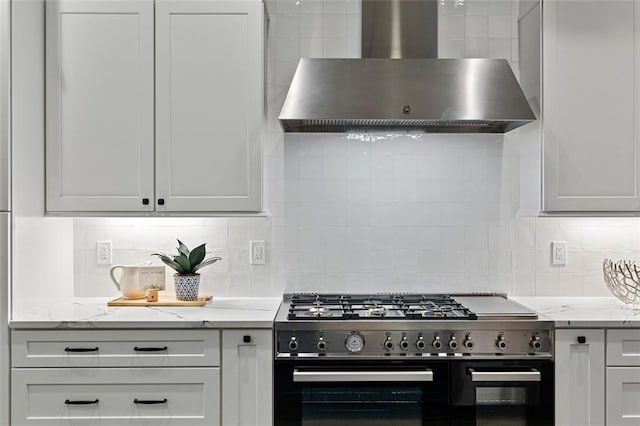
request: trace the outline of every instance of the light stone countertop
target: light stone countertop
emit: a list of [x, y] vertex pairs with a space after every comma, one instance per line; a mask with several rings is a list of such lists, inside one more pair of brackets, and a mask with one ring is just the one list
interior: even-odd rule
[[[111, 298], [75, 298], [37, 311], [14, 314], [9, 323], [11, 328], [66, 329], [117, 328], [271, 328], [281, 300], [277, 297], [215, 297], [203, 307], [108, 307], [107, 302]], [[627, 305], [613, 297], [510, 297], [515, 301], [538, 312], [541, 319], [553, 320], [558, 328], [612, 327], [619, 328], [640, 327], [640, 305]]]
[[640, 327], [640, 305], [628, 305], [613, 297], [511, 297], [511, 299], [538, 312], [541, 318], [553, 320], [557, 328], [583, 328], [590, 327], [601, 328]]
[[272, 328], [274, 319], [282, 298], [268, 297], [215, 297], [203, 307], [108, 307], [107, 303], [110, 298], [76, 298], [36, 311], [15, 314], [9, 322], [11, 328], [33, 329], [37, 328], [56, 329], [128, 328]]

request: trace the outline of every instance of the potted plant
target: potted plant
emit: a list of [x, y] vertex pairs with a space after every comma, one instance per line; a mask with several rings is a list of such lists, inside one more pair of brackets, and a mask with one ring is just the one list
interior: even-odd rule
[[157, 256], [168, 266], [176, 271], [174, 278], [176, 296], [177, 300], [188, 301], [197, 300], [199, 292], [200, 274], [196, 272], [204, 267], [212, 264], [222, 259], [219, 257], [213, 257], [205, 259], [206, 252], [204, 243], [191, 250], [183, 243], [178, 239], [177, 255], [171, 256], [161, 253], [153, 253], [152, 256]]

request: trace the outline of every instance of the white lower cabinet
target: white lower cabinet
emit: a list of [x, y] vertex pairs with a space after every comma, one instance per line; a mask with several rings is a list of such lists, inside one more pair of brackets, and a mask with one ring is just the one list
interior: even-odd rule
[[222, 425], [227, 426], [270, 426], [273, 421], [273, 335], [272, 330], [222, 330], [222, 364], [223, 368], [222, 391]]
[[640, 330], [626, 329], [624, 330], [607, 330], [607, 366], [606, 370], [607, 378], [606, 388], [607, 396], [607, 426], [640, 426]]
[[220, 368], [15, 368], [12, 373], [12, 395], [13, 401], [12, 426], [27, 425], [165, 425], [186, 426], [190, 425], [215, 426], [220, 425]]
[[556, 382], [555, 393], [556, 426], [593, 426], [605, 424], [605, 333], [603, 329], [595, 330], [564, 329], [556, 330], [555, 355], [555, 376]]
[[270, 426], [273, 422], [273, 333], [271, 329], [233, 329], [146, 330], [12, 330], [11, 389], [11, 426], [33, 425], [56, 426], [126, 426], [140, 425], [167, 426]]
[[640, 425], [640, 367], [607, 367], [607, 382], [606, 386], [607, 398], [607, 426], [636, 426]]

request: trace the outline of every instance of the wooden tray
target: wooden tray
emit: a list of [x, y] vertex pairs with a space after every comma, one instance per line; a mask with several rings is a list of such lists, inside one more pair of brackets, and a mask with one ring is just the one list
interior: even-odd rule
[[174, 294], [167, 294], [159, 293], [157, 302], [149, 302], [145, 299], [125, 299], [121, 297], [108, 301], [107, 306], [138, 306], [136, 307], [144, 306], [196, 306], [200, 307], [205, 305], [208, 301], [212, 299], [212, 295], [208, 294], [203, 294], [199, 295], [198, 299], [194, 301], [183, 301], [177, 300]]

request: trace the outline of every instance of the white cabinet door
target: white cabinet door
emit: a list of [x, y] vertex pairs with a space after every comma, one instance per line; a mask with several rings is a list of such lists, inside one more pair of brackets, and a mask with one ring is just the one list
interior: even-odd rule
[[263, 66], [263, 5], [259, 0], [231, 1], [183, 1], [157, 0], [156, 5], [156, 196], [157, 211], [260, 211], [262, 198], [261, 143]]
[[272, 330], [222, 330], [222, 404], [223, 408], [222, 417], [222, 425], [227, 426], [268, 426], [272, 424], [273, 412], [273, 334]]
[[220, 368], [44, 368], [40, 369], [20, 368], [12, 370], [12, 398], [11, 425], [77, 426], [96, 426], [100, 425], [123, 426], [151, 425], [174, 426], [220, 426]]
[[[604, 330], [572, 330], [556, 330], [555, 368], [556, 384], [555, 388], [556, 424], [564, 426], [592, 426], [605, 424], [605, 341]], [[585, 343], [579, 343], [578, 337], [585, 337]]]
[[607, 396], [607, 426], [636, 426], [640, 425], [640, 367], [607, 367], [607, 384], [606, 388]]
[[544, 178], [543, 211], [631, 211], [640, 210], [638, 161], [640, 153], [638, 119], [638, 100], [640, 77], [638, 72], [640, 40], [637, 35], [640, 28], [636, 0], [603, 1], [581, 0], [549, 0], [543, 2], [543, 116]]
[[[57, 0], [46, 2], [46, 160], [47, 192], [46, 207], [48, 211], [153, 211], [154, 137], [154, 0], [114, 1], [87, 1]], [[143, 204], [143, 199], [149, 199], [148, 205]]]

